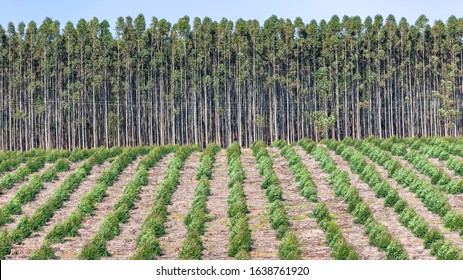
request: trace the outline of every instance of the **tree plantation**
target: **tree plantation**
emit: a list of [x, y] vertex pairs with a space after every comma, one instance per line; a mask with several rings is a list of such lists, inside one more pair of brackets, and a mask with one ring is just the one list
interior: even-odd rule
[[267, 144], [281, 138], [291, 143], [307, 137], [317, 141], [326, 138], [365, 138], [373, 135], [378, 137], [453, 136], [463, 134], [463, 18], [449, 17], [445, 22], [438, 20], [431, 24], [425, 16], [420, 16], [414, 24], [403, 18], [397, 21], [392, 15], [386, 17], [333, 17], [328, 21], [304, 23], [299, 17], [292, 21], [272, 16], [262, 24], [255, 20], [214, 20], [184, 17], [172, 24], [163, 19], [152, 18], [149, 22], [141, 14], [134, 19], [120, 17], [113, 26], [96, 18], [89, 21], [82, 19], [75, 24], [68, 22], [64, 26], [48, 17], [40, 24], [34, 22], [13, 24], [0, 28], [0, 148], [24, 150], [40, 147], [48, 149], [58, 148], [63, 149], [165, 144], [198, 144], [205, 146], [213, 141], [226, 148], [234, 141], [247, 148], [258, 139]]
[[318, 143], [306, 138], [289, 145], [283, 140], [274, 141], [270, 147], [261, 140], [244, 149], [235, 141], [226, 150], [211, 142], [204, 149], [197, 145], [172, 145], [63, 150], [0, 151], [0, 259], [123, 259], [152, 260], [189, 259], [223, 260], [238, 259], [270, 260], [274, 259], [393, 260], [463, 260], [463, 144], [459, 137], [426, 137], [382, 139], [371, 137], [367, 139], [322, 140]]

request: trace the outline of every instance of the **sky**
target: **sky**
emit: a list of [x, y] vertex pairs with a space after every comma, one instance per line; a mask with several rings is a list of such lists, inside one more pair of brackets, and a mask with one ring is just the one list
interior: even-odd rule
[[143, 13], [148, 25], [151, 21], [151, 17], [164, 18], [171, 22], [175, 22], [186, 14], [192, 19], [196, 17], [202, 18], [206, 16], [218, 21], [224, 17], [234, 21], [240, 18], [246, 19], [257, 19], [261, 24], [272, 15], [293, 20], [297, 17], [301, 17], [305, 22], [309, 22], [313, 19], [319, 21], [323, 19], [328, 20], [336, 13], [341, 19], [343, 15], [364, 17], [380, 14], [385, 18], [390, 14], [394, 15], [397, 21], [403, 16], [412, 24], [423, 13], [429, 18], [431, 24], [436, 20], [440, 19], [446, 21], [450, 15], [463, 17], [463, 0], [440, 0], [436, 1], [426, 0], [349, 0], [305, 0], [216, 0], [165, 0], [161, 1], [153, 0], [75, 0], [71, 1], [57, 0], [23, 0], [13, 1], [0, 0], [0, 23], [5, 29], [10, 21], [16, 25], [22, 21], [26, 23], [34, 19], [39, 26], [45, 17], [50, 17], [54, 20], [58, 20], [63, 28], [68, 21], [75, 23], [82, 18], [89, 20], [96, 16], [100, 21], [106, 19], [111, 25], [113, 31], [116, 20], [119, 16], [131, 16], [135, 18], [139, 13]]

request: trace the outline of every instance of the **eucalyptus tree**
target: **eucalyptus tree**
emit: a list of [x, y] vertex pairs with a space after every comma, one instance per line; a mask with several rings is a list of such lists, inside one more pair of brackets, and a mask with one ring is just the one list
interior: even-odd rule
[[183, 17], [173, 25], [164, 19], [152, 18], [148, 27], [143, 14], [134, 17], [119, 17], [113, 27], [106, 21], [81, 19], [75, 25], [68, 21], [62, 30], [59, 22], [46, 18], [38, 27], [35, 22], [12, 24], [0, 29], [0, 147], [4, 149], [59, 148], [79, 148], [165, 144], [207, 144], [214, 141], [228, 147], [235, 140], [245, 147], [256, 140], [271, 141], [284, 138], [289, 144], [303, 137], [322, 138], [367, 137], [458, 135], [463, 134], [463, 45], [463, 19], [452, 16], [445, 21], [437, 20], [431, 26], [424, 14], [412, 25], [403, 17], [397, 22], [393, 15], [361, 18], [345, 16], [305, 23], [298, 17], [294, 21], [271, 16], [262, 25], [256, 20], [219, 20]]

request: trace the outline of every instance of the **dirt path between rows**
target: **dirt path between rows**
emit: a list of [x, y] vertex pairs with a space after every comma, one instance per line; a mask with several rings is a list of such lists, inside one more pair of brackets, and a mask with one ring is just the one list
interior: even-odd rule
[[[431, 184], [431, 178], [421, 173], [409, 162], [403, 158], [399, 156], [395, 156], [390, 153], [389, 154], [393, 159], [398, 161], [403, 167], [412, 170], [414, 174], [418, 176], [421, 179]], [[463, 214], [463, 194], [454, 194], [442, 193], [447, 196], [450, 206], [457, 212], [461, 214]], [[438, 186], [434, 185], [437, 190]], [[388, 153], [387, 150], [386, 153]]]
[[453, 180], [457, 180], [461, 179], [461, 177], [454, 173], [454, 171], [447, 168], [446, 163], [448, 161], [442, 160], [440, 160], [437, 158], [432, 157], [420, 152], [419, 150], [415, 150], [410, 148], [407, 148], [407, 152], [413, 151], [419, 154], [424, 157], [432, 164], [437, 167], [441, 169]]
[[252, 259], [259, 259], [263, 260], [270, 259], [279, 259], [278, 254], [278, 247], [280, 243], [276, 236], [276, 232], [271, 227], [269, 217], [268, 201], [266, 197], [263, 189], [260, 188], [263, 181], [259, 173], [256, 159], [254, 158], [250, 149], [242, 149], [241, 159], [245, 175], [243, 187], [249, 212], [248, 215], [249, 219], [248, 223], [251, 231], [251, 235], [252, 249], [250, 253]]
[[379, 172], [383, 179], [387, 181], [394, 189], [398, 191], [400, 197], [406, 201], [411, 208], [415, 209], [416, 213], [423, 217], [428, 224], [432, 228], [436, 228], [441, 231], [444, 236], [450, 240], [461, 249], [463, 250], [463, 240], [457, 232], [453, 232], [446, 230], [443, 222], [439, 215], [433, 213], [428, 210], [419, 198], [417, 198], [413, 192], [403, 186], [398, 184], [395, 180], [388, 177], [388, 173], [386, 169], [372, 161], [372, 160], [366, 157], [365, 158], [368, 164], [373, 164], [378, 172]]
[[227, 213], [228, 198], [229, 192], [228, 185], [230, 180], [228, 174], [228, 167], [227, 154], [226, 150], [221, 150], [216, 156], [216, 160], [213, 167], [210, 185], [211, 193], [207, 201], [206, 206], [211, 219], [210, 221], [206, 222], [206, 231], [202, 237], [204, 249], [202, 253], [202, 259], [217, 260], [225, 260], [232, 259], [228, 256], [229, 242], [229, 229], [228, 225], [229, 221]]
[[376, 247], [369, 244], [369, 238], [363, 225], [354, 223], [353, 220], [354, 217], [347, 211], [347, 204], [343, 202], [342, 198], [338, 197], [334, 192], [333, 186], [329, 184], [328, 179], [329, 175], [321, 168], [318, 162], [314, 159], [312, 155], [308, 154], [299, 146], [294, 148], [296, 152], [300, 157], [307, 168], [313, 179], [317, 189], [318, 198], [319, 202], [324, 203], [327, 207], [333, 218], [339, 225], [347, 242], [352, 245], [355, 250], [362, 259], [375, 260], [385, 259], [385, 253], [381, 251]]
[[12, 215], [13, 222], [6, 225], [7, 230], [10, 231], [16, 227], [23, 215], [31, 216], [38, 207], [45, 203], [48, 198], [52, 196], [54, 191], [62, 184], [69, 175], [76, 171], [76, 169], [85, 162], [74, 163], [70, 162], [70, 166], [69, 171], [57, 173], [58, 179], [54, 181], [50, 182], [43, 182], [43, 188], [36, 195], [34, 199], [26, 204], [22, 205], [22, 214], [18, 215]]
[[300, 194], [297, 181], [295, 180], [294, 175], [290, 169], [287, 161], [281, 154], [279, 148], [269, 148], [269, 153], [272, 158], [275, 172], [280, 182], [282, 189], [282, 196], [284, 205], [290, 219], [291, 226], [290, 228], [295, 234], [300, 241], [301, 255], [301, 259], [314, 260], [330, 259], [331, 250], [326, 243], [326, 236], [323, 230], [319, 228], [316, 219], [311, 217], [315, 204], [310, 202]]
[[454, 173], [454, 171], [449, 169], [446, 165], [446, 161], [442, 161], [438, 159], [429, 157], [427, 157], [430, 163], [441, 169], [453, 180], [461, 180], [462, 178], [462, 177]]
[[167, 171], [169, 163], [174, 156], [174, 153], [170, 153], [163, 158], [153, 167], [148, 172], [148, 184], [142, 187], [139, 195], [139, 199], [135, 201], [134, 207], [129, 212], [129, 218], [126, 223], [120, 225], [119, 235], [107, 242], [107, 249], [111, 256], [103, 259], [111, 259], [128, 260], [135, 252], [137, 248], [136, 241], [142, 225], [146, 217], [150, 212], [155, 200], [156, 193]]
[[24, 180], [13, 185], [13, 187], [9, 189], [5, 189], [1, 192], [0, 197], [0, 207], [1, 207], [9, 202], [15, 195], [20, 188], [25, 185], [29, 183], [29, 181], [33, 174], [37, 174], [40, 175], [44, 172], [49, 168], [53, 166], [53, 164], [51, 163], [45, 163], [44, 167], [40, 169], [36, 172], [28, 175]]
[[168, 212], [167, 221], [165, 225], [166, 234], [159, 238], [159, 244], [162, 250], [162, 254], [158, 259], [169, 260], [178, 259], [180, 250], [186, 237], [187, 230], [184, 223], [184, 219], [189, 210], [193, 200], [196, 187], [198, 183], [196, 179], [196, 171], [200, 162], [201, 152], [193, 152], [191, 156], [187, 159], [183, 168], [180, 173], [179, 184], [175, 190], [172, 197], [171, 202], [168, 206], [167, 211]]
[[57, 257], [61, 259], [77, 259], [78, 254], [83, 247], [83, 245], [93, 237], [99, 228], [106, 214], [110, 212], [117, 201], [122, 195], [126, 185], [135, 175], [138, 164], [142, 159], [144, 157], [139, 157], [120, 173], [117, 181], [111, 186], [107, 188], [106, 195], [101, 202], [97, 203], [96, 208], [92, 215], [83, 219], [81, 228], [78, 231], [78, 236], [65, 238], [64, 243], [53, 244], [52, 247]]
[[110, 166], [110, 162], [106, 162], [101, 165], [94, 166], [91, 172], [79, 186], [76, 191], [71, 194], [68, 201], [64, 202], [62, 207], [56, 211], [52, 217], [39, 232], [34, 233], [20, 244], [13, 245], [9, 258], [16, 259], [25, 259], [35, 250], [39, 249], [48, 233], [53, 229], [56, 224], [62, 222], [75, 210], [76, 210], [79, 203], [84, 194], [89, 192], [97, 183], [97, 178]]
[[359, 176], [351, 171], [347, 161], [345, 161], [342, 157], [337, 155], [332, 151], [328, 150], [330, 156], [334, 161], [339, 169], [343, 171], [347, 171], [349, 174], [351, 185], [357, 189], [361, 198], [368, 204], [376, 221], [378, 222], [387, 228], [393, 236], [397, 238], [403, 246], [410, 259], [415, 260], [420, 260], [435, 259], [429, 252], [428, 250], [424, 248], [423, 240], [416, 237], [405, 227], [399, 223], [397, 213], [392, 209], [384, 206], [384, 199], [376, 197], [372, 189], [365, 183], [361, 180]]

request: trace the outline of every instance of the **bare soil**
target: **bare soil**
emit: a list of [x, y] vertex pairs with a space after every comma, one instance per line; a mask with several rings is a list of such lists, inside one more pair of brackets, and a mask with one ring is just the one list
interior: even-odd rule
[[328, 179], [329, 175], [320, 167], [318, 162], [314, 159], [312, 155], [306, 153], [301, 147], [297, 146], [295, 149], [296, 153], [301, 157], [302, 161], [306, 166], [313, 179], [317, 189], [318, 199], [320, 202], [325, 204], [332, 215], [334, 220], [338, 223], [343, 232], [343, 234], [348, 243], [351, 244], [362, 259], [371, 260], [376, 260], [385, 259], [385, 254], [376, 247], [369, 244], [369, 238], [363, 225], [354, 223], [352, 215], [347, 212], [347, 204], [339, 197], [334, 192], [333, 187], [329, 184]]
[[227, 214], [227, 208], [229, 191], [228, 186], [229, 183], [227, 155], [226, 150], [221, 150], [216, 156], [216, 160], [213, 167], [210, 183], [211, 192], [206, 205], [211, 220], [206, 223], [206, 230], [203, 236], [203, 245], [204, 249], [202, 253], [202, 259], [217, 260], [223, 260], [232, 259], [228, 256], [229, 240], [229, 220]]
[[460, 176], [455, 174], [453, 170], [448, 169], [446, 166], [446, 161], [442, 161], [438, 159], [434, 158], [428, 157], [428, 159], [430, 162], [431, 163], [437, 167], [442, 169], [448, 176], [454, 180], [459, 180], [463, 178]]
[[251, 232], [252, 251], [250, 252], [252, 259], [259, 259], [263, 260], [274, 259], [278, 259], [278, 247], [280, 243], [276, 236], [276, 232], [271, 228], [270, 223], [269, 216], [268, 201], [261, 186], [263, 181], [259, 173], [256, 159], [254, 158], [250, 149], [242, 149], [241, 159], [245, 175], [245, 179], [243, 183], [243, 187], [246, 198], [249, 214], [248, 213], [249, 221], [248, 221]]
[[440, 216], [429, 211], [424, 205], [420, 199], [415, 196], [415, 194], [408, 189], [403, 186], [398, 184], [395, 180], [388, 177], [388, 172], [381, 166], [377, 164], [370, 159], [366, 157], [365, 158], [368, 164], [373, 164], [384, 180], [388, 182], [399, 194], [399, 196], [407, 202], [409, 206], [415, 209], [416, 213], [423, 217], [428, 224], [432, 228], [438, 228], [445, 237], [453, 242], [458, 247], [463, 250], [463, 240], [457, 232], [453, 232], [446, 230], [443, 222]]
[[174, 156], [174, 154], [170, 153], [163, 158], [152, 168], [148, 172], [148, 184], [142, 187], [139, 195], [139, 199], [135, 202], [134, 207], [129, 212], [129, 218], [127, 222], [120, 225], [120, 230], [119, 235], [114, 238], [114, 239], [107, 242], [107, 249], [111, 256], [106, 259], [116, 259], [127, 260], [134, 254], [137, 248], [136, 240], [144, 220], [149, 213], [153, 205], [158, 188], [167, 171], [169, 163]]
[[358, 175], [351, 172], [348, 164], [342, 157], [337, 155], [332, 151], [330, 149], [329, 153], [339, 169], [343, 171], [347, 171], [349, 174], [351, 185], [357, 188], [361, 197], [369, 206], [376, 221], [378, 222], [387, 228], [393, 236], [397, 238], [403, 246], [409, 257], [411, 260], [420, 259], [418, 260], [434, 259], [427, 249], [424, 248], [423, 240], [416, 237], [405, 227], [399, 223], [397, 213], [392, 209], [384, 206], [384, 199], [376, 197], [374, 193], [368, 185], [362, 181]]
[[9, 202], [20, 188], [28, 183], [33, 174], [37, 174], [40, 175], [49, 168], [53, 166], [53, 165], [54, 164], [46, 162], [48, 163], [45, 163], [44, 167], [40, 169], [36, 172], [28, 175], [22, 182], [19, 182], [13, 185], [14, 186], [10, 189], [5, 189], [1, 192], [0, 197], [0, 207], [1, 207]]
[[[452, 194], [444, 193], [447, 197], [450, 205], [455, 211], [461, 214], [463, 214], [463, 194]], [[399, 156], [394, 156], [390, 154], [392, 158], [396, 160], [405, 168], [407, 168], [413, 171], [415, 175], [416, 175], [421, 179], [431, 184], [431, 178], [419, 172], [411, 163]], [[438, 186], [436, 186], [437, 190]]]
[[31, 216], [38, 207], [45, 203], [47, 199], [53, 195], [53, 193], [66, 179], [70, 175], [81, 165], [83, 164], [83, 162], [75, 163], [70, 162], [70, 169], [67, 171], [58, 173], [58, 179], [54, 181], [50, 182], [43, 182], [43, 188], [37, 194], [33, 200], [27, 203], [22, 206], [22, 214], [13, 216], [13, 222], [6, 225], [7, 230], [10, 231], [16, 227], [23, 215]]
[[90, 173], [77, 189], [76, 191], [71, 194], [68, 201], [64, 202], [63, 206], [55, 212], [51, 219], [48, 221], [40, 231], [33, 234], [28, 238], [24, 240], [21, 244], [14, 244], [9, 258], [16, 259], [25, 259], [35, 250], [40, 248], [49, 232], [53, 229], [56, 224], [64, 221], [73, 211], [77, 209], [79, 203], [84, 194], [89, 192], [97, 183], [97, 178], [110, 166], [110, 162], [106, 162], [101, 165], [94, 166]]
[[65, 238], [64, 243], [53, 244], [52, 247], [57, 257], [61, 259], [77, 259], [78, 254], [86, 242], [90, 240], [95, 234], [99, 228], [106, 214], [110, 212], [117, 201], [122, 195], [124, 191], [124, 188], [134, 175], [139, 162], [141, 161], [142, 157], [138, 157], [119, 175], [119, 179], [111, 186], [106, 190], [106, 195], [101, 202], [96, 205], [96, 208], [92, 215], [83, 219], [81, 228], [78, 231], [78, 236]]
[[291, 226], [290, 228], [295, 234], [299, 240], [302, 252], [301, 259], [312, 260], [330, 259], [331, 249], [327, 246], [325, 232], [319, 228], [316, 220], [310, 216], [313, 212], [315, 204], [310, 202], [300, 194], [300, 190], [292, 172], [289, 167], [286, 159], [281, 154], [279, 148], [269, 148], [269, 153], [272, 158], [275, 172], [280, 182], [282, 189], [282, 196], [284, 205], [290, 219]]
[[198, 182], [195, 177], [196, 175], [196, 171], [199, 165], [201, 153], [199, 152], [194, 152], [186, 161], [184, 166], [180, 173], [179, 184], [174, 192], [170, 203], [167, 208], [168, 216], [166, 224], [165, 223], [166, 234], [159, 238], [159, 243], [162, 250], [162, 254], [159, 259], [169, 260], [178, 259], [179, 253], [187, 232], [186, 227], [184, 223], [184, 219], [189, 210], [194, 197], [195, 189]]

